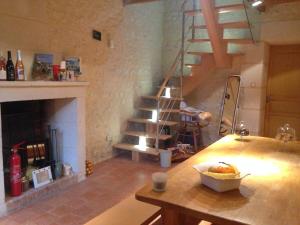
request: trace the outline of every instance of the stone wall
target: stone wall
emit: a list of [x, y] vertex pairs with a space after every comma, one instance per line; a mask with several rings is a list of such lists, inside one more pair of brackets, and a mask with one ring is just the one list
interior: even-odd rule
[[[14, 59], [16, 49], [22, 49], [26, 72], [29, 78], [34, 53], [52, 53], [55, 57], [55, 63], [59, 63], [62, 58], [68, 56], [77, 56], [82, 58], [83, 75], [80, 80], [90, 81], [87, 97], [87, 158], [97, 162], [112, 156], [112, 145], [121, 139], [121, 132], [126, 126], [126, 119], [134, 115], [134, 107], [140, 95], [149, 93], [154, 85], [161, 79], [161, 59], [163, 31], [163, 17], [164, 7], [163, 3], [159, 2], [131, 5], [124, 7], [122, 0], [71, 0], [14, 0], [10, 1], [2, 1], [0, 9], [0, 47], [2, 51], [12, 50]], [[92, 40], [91, 33], [94, 28], [102, 32], [102, 42]], [[110, 39], [114, 42], [114, 48], [109, 48], [108, 43]]]

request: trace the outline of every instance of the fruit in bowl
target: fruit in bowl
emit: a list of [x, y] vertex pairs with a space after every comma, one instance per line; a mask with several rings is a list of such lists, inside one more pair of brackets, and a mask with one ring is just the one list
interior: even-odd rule
[[236, 166], [223, 162], [219, 162], [214, 164], [209, 167], [208, 167], [207, 171], [206, 171], [201, 172], [207, 175], [219, 179], [225, 179], [238, 178], [240, 174]]
[[200, 174], [202, 184], [218, 192], [223, 192], [239, 188], [241, 181], [246, 175], [242, 177], [237, 167], [231, 164], [230, 164], [223, 162], [213, 163], [209, 162], [207, 163], [203, 163], [196, 165], [193, 166]]
[[210, 166], [208, 169], [208, 172], [224, 174], [232, 173], [234, 174], [238, 173], [238, 171], [236, 167], [230, 164], [228, 164], [224, 162], [219, 162], [218, 164]]

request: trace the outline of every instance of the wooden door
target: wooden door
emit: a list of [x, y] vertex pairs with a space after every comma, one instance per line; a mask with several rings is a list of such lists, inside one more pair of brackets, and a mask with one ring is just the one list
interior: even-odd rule
[[265, 136], [271, 137], [275, 137], [278, 127], [283, 126], [286, 122], [296, 129], [296, 134], [299, 140], [300, 132], [300, 45], [289, 45], [287, 46], [272, 46], [270, 50], [270, 59], [268, 76], [267, 93], [266, 115], [265, 122]]

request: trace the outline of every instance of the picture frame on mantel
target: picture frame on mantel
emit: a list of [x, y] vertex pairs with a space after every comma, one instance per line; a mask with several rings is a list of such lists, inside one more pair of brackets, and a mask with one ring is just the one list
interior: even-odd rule
[[51, 172], [51, 168], [49, 165], [48, 167], [40, 168], [42, 169], [35, 170], [32, 172], [32, 176], [34, 185], [34, 188], [38, 188], [48, 184], [52, 182], [53, 182], [52, 174]]
[[32, 79], [35, 80], [41, 80], [48, 81], [53, 79], [52, 69], [54, 56], [51, 54], [41, 54], [39, 53], [34, 55], [34, 59], [32, 71]]
[[80, 76], [82, 74], [81, 67], [81, 58], [79, 57], [66, 57], [65, 62], [66, 60], [66, 67], [67, 71], [72, 71], [74, 72], [74, 76]]

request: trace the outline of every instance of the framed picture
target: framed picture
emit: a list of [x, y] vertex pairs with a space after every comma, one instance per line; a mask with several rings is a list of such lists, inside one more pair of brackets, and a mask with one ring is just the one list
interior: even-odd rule
[[54, 58], [52, 54], [35, 54], [34, 59], [34, 61], [32, 71], [32, 76], [33, 80], [52, 80], [53, 78], [52, 72], [53, 58]]
[[32, 176], [34, 185], [34, 188], [38, 188], [47, 184], [51, 183], [53, 180], [50, 166], [42, 168], [41, 169], [35, 170], [32, 172]]
[[69, 57], [65, 59], [66, 63], [66, 67], [67, 71], [74, 71], [74, 75], [77, 76], [81, 75], [82, 74], [81, 69], [81, 59], [78, 57]]

